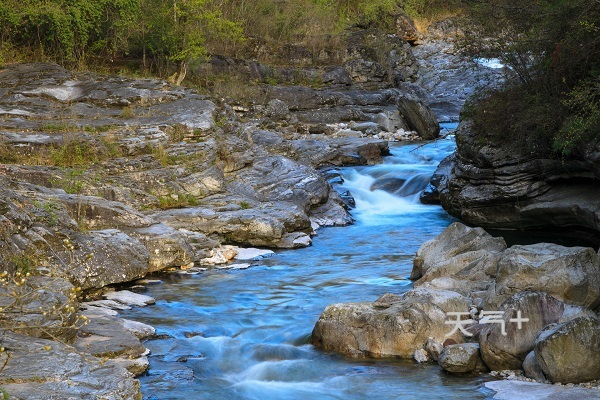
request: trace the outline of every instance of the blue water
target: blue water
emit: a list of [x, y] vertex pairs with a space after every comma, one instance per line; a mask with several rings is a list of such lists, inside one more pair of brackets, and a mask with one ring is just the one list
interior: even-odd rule
[[[432, 399], [487, 398], [481, 386], [488, 376], [450, 376], [435, 365], [419, 365], [411, 360], [356, 360], [321, 352], [308, 343], [311, 331], [321, 312], [331, 303], [357, 301], [372, 301], [386, 292], [403, 293], [412, 287], [409, 277], [414, 254], [422, 243], [440, 233], [453, 220], [438, 206], [418, 204], [418, 195], [442, 158], [453, 150], [455, 143], [447, 139], [421, 146], [414, 144], [395, 146], [383, 165], [343, 169], [344, 185], [355, 196], [356, 206], [352, 213], [357, 222], [353, 226], [321, 229], [309, 248], [279, 252], [247, 270], [211, 270], [192, 276], [172, 274], [161, 277], [164, 283], [147, 286], [147, 294], [157, 299], [156, 305], [127, 311], [123, 316], [155, 326], [158, 333], [167, 336], [144, 343], [151, 351], [149, 373], [141, 379], [144, 399], [400, 399], [423, 398]], [[380, 190], [370, 190], [376, 182], [397, 178], [405, 181], [393, 194]]]

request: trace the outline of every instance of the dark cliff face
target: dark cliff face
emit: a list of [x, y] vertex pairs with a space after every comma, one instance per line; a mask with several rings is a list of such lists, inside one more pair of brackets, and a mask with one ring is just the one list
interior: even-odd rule
[[576, 227], [600, 231], [600, 189], [598, 155], [598, 137], [581, 149], [580, 156], [569, 159], [562, 159], [553, 154], [546, 143], [540, 139], [525, 138], [521, 140], [511, 140], [506, 137], [489, 135], [484, 132], [476, 132], [472, 125], [467, 122], [461, 124], [457, 132], [457, 150], [446, 178], [440, 180], [438, 188], [442, 206], [450, 213], [468, 223], [489, 228], [510, 229], [538, 229]]

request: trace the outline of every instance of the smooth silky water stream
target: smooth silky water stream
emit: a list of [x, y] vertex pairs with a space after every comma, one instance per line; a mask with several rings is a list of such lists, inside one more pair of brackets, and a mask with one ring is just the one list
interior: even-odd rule
[[[170, 274], [161, 277], [163, 284], [148, 285], [147, 294], [157, 299], [156, 305], [124, 312], [124, 317], [153, 325], [164, 338], [147, 341], [145, 345], [151, 350], [149, 372], [140, 379], [145, 399], [408, 399], [484, 399], [491, 393], [480, 386], [489, 376], [451, 376], [435, 365], [419, 365], [411, 360], [356, 360], [321, 352], [309, 344], [311, 331], [320, 314], [328, 304], [340, 302], [370, 301], [387, 292], [402, 293], [412, 288], [409, 276], [414, 255], [420, 245], [440, 233], [452, 220], [440, 207], [418, 204], [418, 196], [441, 159], [453, 150], [454, 144], [449, 138], [424, 145], [395, 145], [382, 165], [342, 169], [345, 185], [355, 198], [357, 207], [352, 211], [357, 223], [348, 227], [321, 229], [309, 248], [279, 252], [247, 270], [209, 270], [197, 275]], [[371, 190], [372, 184], [398, 182], [398, 177], [406, 181], [394, 195], [380, 190]]]

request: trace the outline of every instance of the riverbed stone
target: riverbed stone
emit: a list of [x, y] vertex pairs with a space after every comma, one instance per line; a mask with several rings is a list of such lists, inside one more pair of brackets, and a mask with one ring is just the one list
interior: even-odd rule
[[454, 373], [466, 373], [470, 372], [483, 371], [487, 369], [481, 358], [480, 351], [478, 343], [464, 343], [460, 344], [455, 344], [444, 347], [438, 358], [439, 365], [446, 371]]
[[523, 362], [522, 367], [525, 376], [534, 380], [541, 383], [548, 383], [541, 367], [537, 361], [534, 350], [532, 350], [525, 358]]
[[[494, 319], [502, 322], [500, 323], [489, 322], [482, 324], [480, 319], [480, 325], [484, 325], [479, 335], [479, 343], [483, 361], [490, 369], [496, 371], [509, 369], [513, 370], [520, 369], [528, 353], [533, 350], [538, 333], [549, 324], [557, 322], [561, 317], [565, 309], [565, 304], [544, 292], [522, 292], [514, 295], [505, 301], [499, 309], [500, 313], [499, 317]], [[528, 319], [520, 323], [517, 321], [511, 322], [510, 319], [519, 319]], [[505, 334], [501, 331], [504, 325]], [[491, 310], [484, 310], [488, 312], [494, 312]]]
[[543, 291], [566, 303], [588, 307], [593, 309], [600, 304], [600, 257], [592, 248], [576, 247], [565, 247], [560, 245], [544, 243], [529, 245], [515, 245], [505, 251], [498, 263], [498, 268], [494, 288], [490, 292], [486, 302], [489, 307], [494, 307], [513, 294], [527, 290], [534, 291]]
[[437, 237], [423, 244], [417, 252], [413, 262], [413, 268], [411, 272], [411, 279], [417, 279], [414, 287], [426, 286], [432, 288], [437, 288], [449, 290], [456, 290], [464, 294], [474, 291], [486, 289], [496, 275], [497, 265], [502, 253], [507, 248], [504, 239], [493, 237], [480, 228], [472, 228], [456, 221], [448, 227]]
[[103, 362], [99, 359], [88, 354], [81, 354], [73, 347], [60, 342], [26, 336], [7, 332], [3, 337], [3, 346], [11, 352], [11, 357], [0, 373], [0, 384], [12, 400], [48, 400], [50, 395], [56, 398], [69, 399], [95, 400], [99, 398], [112, 399], [125, 399], [142, 400], [139, 381], [133, 379], [133, 375], [124, 368]]
[[551, 382], [568, 383], [578, 383], [600, 379], [600, 319], [596, 317], [580, 317], [561, 324], [550, 326], [541, 332], [535, 342], [535, 358], [544, 374]]
[[104, 294], [103, 297], [108, 300], [112, 300], [125, 305], [130, 306], [134, 306], [143, 307], [148, 305], [155, 304], [155, 299], [149, 296], [137, 293], [132, 292], [128, 290], [121, 290], [119, 291], [111, 291]]
[[326, 351], [334, 351], [354, 357], [389, 357], [412, 358], [416, 350], [422, 348], [430, 336], [441, 342], [446, 338], [451, 337], [459, 342], [463, 342], [463, 334], [459, 331], [447, 336], [451, 329], [445, 323], [448, 312], [463, 312], [468, 309], [468, 299], [455, 292], [414, 289], [401, 296], [401, 300], [385, 308], [376, 307], [371, 303], [341, 303], [328, 306], [318, 320], [312, 334], [312, 343]]

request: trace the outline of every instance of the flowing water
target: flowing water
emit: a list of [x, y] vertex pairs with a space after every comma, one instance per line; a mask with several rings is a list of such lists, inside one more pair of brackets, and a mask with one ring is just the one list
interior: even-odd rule
[[364, 399], [371, 398], [484, 399], [490, 393], [481, 387], [487, 376], [450, 376], [435, 365], [419, 365], [411, 360], [355, 360], [321, 352], [308, 343], [311, 331], [320, 314], [328, 304], [340, 302], [370, 301], [387, 292], [402, 293], [412, 288], [409, 276], [414, 254], [420, 245], [440, 233], [453, 220], [438, 206], [418, 204], [418, 197], [440, 160], [454, 149], [453, 140], [447, 139], [421, 146], [414, 144], [394, 146], [390, 157], [380, 166], [343, 168], [344, 188], [349, 190], [357, 201], [353, 213], [356, 223], [348, 227], [321, 229], [310, 248], [277, 252], [275, 256], [261, 260], [247, 270], [209, 270], [196, 275], [171, 274], [161, 277], [162, 283], [148, 286], [146, 293], [158, 299], [156, 305], [127, 311], [123, 316], [155, 326], [162, 337], [144, 343], [151, 351], [149, 373], [141, 379], [144, 399]]

